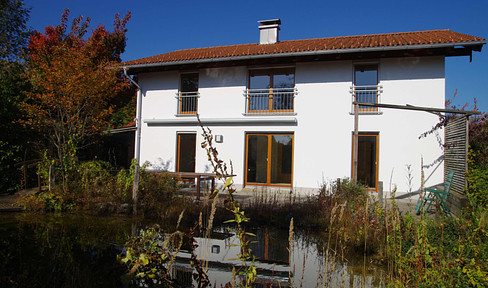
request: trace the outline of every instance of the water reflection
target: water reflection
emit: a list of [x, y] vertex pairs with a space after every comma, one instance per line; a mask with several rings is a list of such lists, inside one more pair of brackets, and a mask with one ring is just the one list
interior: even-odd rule
[[[122, 250], [123, 245], [131, 235], [136, 235], [148, 224], [125, 217], [106, 217], [68, 214], [52, 215], [19, 214], [0, 214], [0, 287], [129, 287], [121, 280], [125, 270], [117, 261], [116, 257]], [[314, 232], [304, 231], [295, 231], [290, 251], [287, 231], [264, 227], [248, 230], [255, 235], [250, 246], [256, 258], [254, 263], [258, 269], [257, 287], [354, 287], [358, 286], [373, 287], [386, 286], [384, 269], [371, 265], [369, 259], [364, 260], [362, 256], [333, 257], [333, 252], [338, 247], [328, 247], [326, 239]], [[243, 265], [237, 260], [240, 249], [239, 240], [233, 232], [224, 227], [215, 229], [210, 238], [196, 238], [198, 246], [196, 253], [208, 270], [210, 283], [218, 287], [232, 281], [232, 267]], [[189, 263], [190, 253], [181, 250], [174, 266], [173, 275], [181, 287], [193, 287], [192, 269]]]
[[83, 217], [68, 215], [63, 216], [50, 214], [43, 215], [23, 214], [0, 214], [0, 287], [124, 287], [120, 277], [124, 272], [123, 268], [116, 262], [116, 256], [120, 251], [120, 245], [125, 242], [131, 231], [131, 223], [125, 219], [114, 217]]
[[[254, 264], [258, 270], [257, 283], [256, 287], [355, 287], [359, 286], [370, 287], [379, 287], [386, 286], [385, 280], [386, 276], [384, 269], [370, 264], [370, 259], [364, 258], [360, 255], [336, 255], [324, 239], [315, 233], [303, 231], [294, 234], [291, 248], [289, 244], [287, 231], [273, 229], [266, 227], [251, 230], [256, 236], [250, 246], [255, 257]], [[196, 238], [198, 246], [195, 252], [209, 270], [208, 275], [211, 283], [216, 283], [218, 287], [223, 286], [232, 279], [232, 267], [239, 267], [243, 263], [237, 260], [240, 249], [240, 242], [236, 235], [225, 228], [217, 228], [210, 238]], [[191, 268], [187, 263], [191, 256], [188, 252], [180, 252], [177, 257], [175, 276], [180, 279], [187, 279], [185, 283], [190, 287], [191, 275]]]

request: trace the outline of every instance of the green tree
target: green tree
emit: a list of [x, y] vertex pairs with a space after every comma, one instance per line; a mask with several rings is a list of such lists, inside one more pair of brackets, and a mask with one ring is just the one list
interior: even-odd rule
[[18, 104], [23, 101], [24, 92], [28, 89], [29, 85], [22, 76], [24, 72], [23, 58], [30, 31], [26, 28], [26, 23], [29, 17], [29, 9], [25, 8], [22, 1], [12, 0], [0, 0], [0, 132], [0, 193], [14, 192], [19, 188], [20, 180], [20, 175], [19, 166], [14, 165], [22, 161], [28, 138], [23, 128], [14, 121], [22, 116]]

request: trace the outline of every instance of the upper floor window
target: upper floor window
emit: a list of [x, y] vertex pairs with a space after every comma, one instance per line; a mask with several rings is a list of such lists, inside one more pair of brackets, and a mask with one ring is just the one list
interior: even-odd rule
[[189, 114], [197, 114], [198, 104], [198, 99], [199, 95], [198, 88], [199, 77], [198, 73], [188, 73], [186, 74], [181, 74], [180, 79], [180, 90], [178, 94], [178, 114], [188, 115]]
[[[354, 84], [351, 91], [353, 97], [353, 101], [367, 103], [371, 103], [375, 104], [379, 103], [379, 98], [381, 91], [381, 87], [377, 84], [379, 83], [378, 76], [378, 64], [360, 64], [354, 66]], [[359, 107], [359, 112], [378, 112], [378, 107], [362, 106], [361, 104]]]
[[294, 98], [296, 94], [295, 83], [295, 74], [293, 68], [282, 68], [280, 69], [271, 69], [251, 70], [249, 73], [249, 85], [246, 94], [246, 113], [273, 113], [294, 112]]

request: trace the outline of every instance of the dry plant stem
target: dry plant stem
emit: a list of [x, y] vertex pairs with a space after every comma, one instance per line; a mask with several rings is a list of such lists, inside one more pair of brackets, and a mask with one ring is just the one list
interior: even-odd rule
[[203, 218], [202, 213], [201, 211], [199, 214], [199, 221], [198, 223], [200, 228], [200, 232], [204, 231], [203, 230], [203, 223], [202, 216]]
[[[289, 273], [289, 277], [290, 281], [292, 278], [291, 271], [291, 267], [292, 259], [291, 259], [293, 244], [293, 240], [294, 226], [293, 217], [292, 217], [290, 222], [289, 231], [289, 237], [288, 241], [289, 245], [288, 250], [289, 253], [288, 258], [288, 263], [290, 264]], [[292, 285], [293, 287], [293, 283], [292, 281]]]
[[211, 235], [213, 227], [213, 223], [216, 211], [217, 205], [218, 197], [215, 197], [212, 202], [211, 211], [206, 231], [206, 236], [208, 239]]
[[177, 222], [176, 229], [177, 230], [178, 230], [182, 219], [185, 211], [185, 209], [183, 209], [183, 210], [180, 214]]
[[[217, 205], [218, 197], [215, 197], [212, 202], [211, 211], [205, 231], [205, 239], [206, 241], [211, 238], [212, 231], [213, 227], [213, 223]], [[208, 245], [206, 245], [204, 261], [205, 270], [208, 274], [208, 267], [209, 263], [207, 255], [209, 254], [208, 252]]]
[[184, 236], [182, 232], [178, 231], [176, 231], [168, 236], [163, 243], [163, 247], [164, 249], [169, 250], [169, 242], [177, 238], [178, 236], [178, 243], [176, 248], [172, 254], [169, 262], [167, 271], [168, 275], [172, 270], [172, 265], [173, 265], [176, 258], [176, 256], [179, 252], [183, 243], [183, 240]]
[[367, 216], [368, 210], [368, 198], [366, 192], [365, 194], [365, 206], [364, 221], [363, 219], [364, 225], [364, 243], [363, 262], [363, 282], [362, 284], [364, 288], [366, 280], [366, 278], [365, 280], [366, 272], [366, 259], [367, 239], [367, 224], [368, 214]]
[[327, 246], [326, 255], [326, 260], [324, 274], [324, 278], [322, 284], [323, 284], [322, 287], [326, 287], [328, 269], [329, 257], [330, 246], [331, 236], [332, 232], [330, 230], [333, 226], [335, 218], [335, 214], [338, 206], [339, 205], [335, 204], [332, 209], [331, 212], [331, 216], [329, 228], [329, 234]]

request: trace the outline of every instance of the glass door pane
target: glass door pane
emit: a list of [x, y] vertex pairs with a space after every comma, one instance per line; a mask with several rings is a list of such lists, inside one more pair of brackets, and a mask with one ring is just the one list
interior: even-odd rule
[[[368, 65], [356, 65], [354, 73], [355, 97], [357, 102], [374, 103], [378, 103], [378, 93], [377, 89], [378, 81], [378, 66], [374, 64]], [[361, 111], [377, 111], [376, 107], [359, 106]]]
[[271, 81], [270, 75], [250, 75], [249, 87], [250, 91], [249, 100], [249, 108], [248, 106], [249, 111], [253, 111], [257, 110], [265, 111], [269, 110], [269, 92]]
[[370, 188], [376, 188], [376, 174], [377, 136], [371, 135], [364, 136], [359, 134], [358, 141], [358, 181], [362, 184]]
[[295, 84], [294, 73], [289, 73], [287, 74], [277, 74], [273, 75], [273, 110], [288, 110], [293, 111], [293, 102], [294, 92], [293, 94]]
[[267, 178], [268, 146], [268, 135], [248, 135], [247, 137], [248, 141], [247, 146], [247, 182], [254, 183], [267, 183], [268, 176]]
[[181, 82], [180, 93], [181, 91], [180, 100], [180, 113], [185, 114], [191, 114], [197, 112], [198, 91], [198, 87], [199, 77], [198, 73], [193, 73], [189, 74], [181, 74]]
[[271, 143], [271, 166], [270, 170], [271, 174], [271, 184], [291, 184], [292, 178], [292, 159], [293, 135], [271, 135], [272, 142]]
[[178, 134], [178, 146], [177, 151], [178, 149], [177, 162], [177, 172], [195, 172], [195, 167], [196, 145], [196, 134]]

